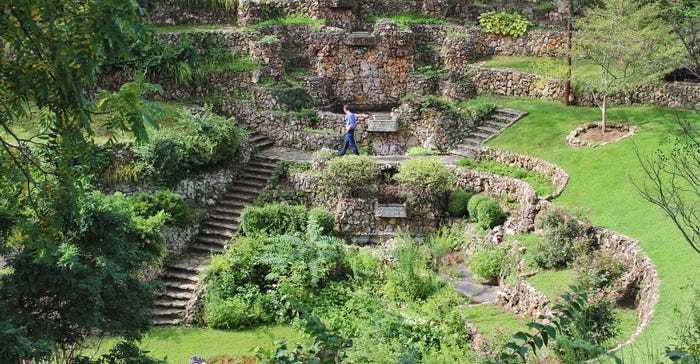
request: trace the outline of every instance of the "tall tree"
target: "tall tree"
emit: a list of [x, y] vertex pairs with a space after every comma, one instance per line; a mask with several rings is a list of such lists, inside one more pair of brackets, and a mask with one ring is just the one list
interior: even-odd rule
[[601, 110], [602, 129], [605, 131], [607, 119], [608, 97], [616, 93], [628, 91], [641, 84], [659, 82], [665, 74], [674, 69], [682, 62], [681, 48], [677, 39], [669, 26], [663, 22], [662, 8], [654, 2], [647, 3], [633, 0], [605, 0], [603, 6], [589, 9], [584, 16], [575, 22], [576, 31], [572, 39], [574, 56], [593, 60], [600, 67], [601, 75], [597, 82], [584, 86], [594, 94], [595, 101]]
[[[87, 96], [87, 88], [94, 85], [101, 62], [107, 59], [128, 57], [130, 43], [147, 40], [151, 33], [141, 20], [143, 12], [134, 0], [13, 0], [0, 2], [0, 155], [0, 253], [6, 258], [11, 269], [2, 273], [0, 293], [0, 362], [18, 362], [23, 359], [71, 362], [80, 343], [90, 335], [110, 332], [127, 337], [138, 337], [149, 325], [148, 308], [152, 303], [151, 286], [138, 279], [138, 273], [161, 254], [156, 235], [163, 218], [140, 219], [118, 198], [109, 198], [92, 191], [88, 175], [94, 159], [93, 116], [98, 111], [98, 104]], [[153, 121], [143, 101], [123, 93], [137, 94], [150, 86], [138, 80], [120, 94], [103, 96], [118, 99], [124, 113], [114, 127], [133, 132], [137, 138], [145, 138], [143, 123]], [[18, 120], [38, 120], [37, 132], [30, 136], [15, 129]]]

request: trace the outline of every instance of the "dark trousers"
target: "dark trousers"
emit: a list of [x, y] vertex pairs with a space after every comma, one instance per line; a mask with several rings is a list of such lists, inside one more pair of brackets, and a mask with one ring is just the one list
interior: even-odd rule
[[356, 143], [354, 137], [354, 129], [352, 129], [346, 133], [345, 136], [342, 149], [341, 148], [340, 155], [345, 155], [348, 146], [349, 145], [354, 155], [359, 155], [359, 154]]

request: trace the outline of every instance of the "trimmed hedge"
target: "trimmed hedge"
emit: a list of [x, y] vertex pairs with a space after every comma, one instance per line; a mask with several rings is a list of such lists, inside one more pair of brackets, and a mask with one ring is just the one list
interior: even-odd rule
[[499, 224], [503, 221], [504, 215], [499, 203], [495, 199], [488, 198], [477, 205], [477, 220], [479, 226], [485, 229], [490, 229]]
[[479, 204], [480, 204], [484, 201], [489, 199], [489, 197], [485, 195], [478, 194], [473, 196], [469, 199], [467, 206], [468, 213], [470, 217], [471, 218], [476, 220], [478, 216], [478, 211], [477, 209]]
[[449, 216], [454, 217], [460, 217], [467, 216], [468, 212], [467, 209], [468, 203], [473, 194], [463, 189], [457, 189], [450, 193], [448, 200], [448, 209]]

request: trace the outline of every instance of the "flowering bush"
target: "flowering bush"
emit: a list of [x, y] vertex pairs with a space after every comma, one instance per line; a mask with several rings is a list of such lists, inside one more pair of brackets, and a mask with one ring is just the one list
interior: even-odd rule
[[605, 250], [597, 250], [592, 253], [581, 257], [576, 263], [577, 280], [577, 285], [588, 291], [591, 296], [590, 301], [595, 302], [600, 301], [604, 303], [613, 304], [618, 300], [621, 294], [622, 287], [620, 283], [620, 279], [627, 271], [625, 264], [613, 257], [609, 251]]
[[552, 208], [545, 213], [538, 216], [537, 226], [543, 229], [543, 240], [535, 252], [534, 259], [538, 266], [545, 269], [566, 267], [571, 263], [579, 256], [587, 252], [593, 244], [592, 234], [593, 229], [589, 222], [575, 217], [563, 210], [558, 208]]

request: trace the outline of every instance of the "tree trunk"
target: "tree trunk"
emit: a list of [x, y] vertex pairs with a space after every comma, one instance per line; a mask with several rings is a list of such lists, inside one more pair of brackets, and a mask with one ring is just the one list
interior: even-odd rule
[[605, 133], [606, 129], [606, 117], [607, 105], [606, 103], [607, 95], [603, 95], [602, 98], [602, 102], [601, 106], [602, 116], [601, 128], [603, 133]]

